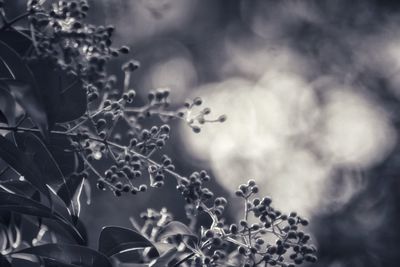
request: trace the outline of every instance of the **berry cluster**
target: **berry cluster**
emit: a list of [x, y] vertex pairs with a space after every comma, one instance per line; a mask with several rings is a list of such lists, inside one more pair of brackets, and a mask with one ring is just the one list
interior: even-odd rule
[[[212, 192], [202, 187], [203, 181], [211, 179], [204, 170], [191, 175], [189, 179], [182, 177], [177, 187], [189, 204], [187, 215], [190, 220], [194, 221], [196, 216], [203, 212], [210, 216], [213, 222], [210, 226], [202, 226], [198, 234], [192, 233], [198, 236], [194, 244], [193, 240], [178, 233], [170, 236], [166, 241], [178, 247], [182, 253], [190, 253], [181, 263], [185, 262], [185, 266], [202, 267], [210, 267], [229, 266], [242, 266], [246, 267], [259, 266], [270, 266], [293, 267], [308, 261], [312, 263], [317, 260], [315, 247], [309, 244], [310, 236], [301, 229], [308, 225], [308, 221], [293, 212], [287, 215], [272, 207], [272, 201], [270, 197], [258, 198], [258, 187], [254, 180], [249, 180], [247, 184], [240, 185], [236, 195], [245, 201], [243, 219], [237, 223], [227, 224], [223, 215], [225, 209], [228, 203], [227, 199], [223, 197], [215, 197], [211, 205], [207, 204], [212, 198]], [[169, 226], [166, 221], [170, 222], [172, 217], [161, 217], [162, 213], [170, 215], [165, 209], [161, 213], [150, 211], [143, 213], [143, 217], [146, 221], [145, 226], [150, 225], [158, 232]], [[185, 230], [185, 234], [189, 233]]]
[[86, 18], [89, 7], [86, 0], [68, 1], [60, 1], [46, 5], [36, 0], [32, 0], [29, 4], [29, 10], [31, 14], [29, 18], [32, 27], [31, 36], [35, 43], [35, 53], [31, 56], [31, 60], [38, 60], [48, 59], [58, 68], [78, 76], [82, 80], [87, 91], [89, 100], [92, 101], [98, 97], [100, 91], [111, 88], [105, 69], [107, 62], [121, 54], [125, 54], [129, 53], [129, 48], [125, 46], [117, 49], [112, 47], [112, 42], [111, 38], [114, 31], [114, 26], [97, 26], [85, 23], [82, 19]]
[[226, 115], [221, 115], [215, 119], [209, 119], [205, 117], [211, 113], [211, 109], [207, 107], [203, 108], [198, 112], [195, 112], [195, 108], [202, 106], [203, 102], [202, 98], [197, 97], [192, 100], [188, 100], [184, 103], [184, 107], [176, 113], [176, 116], [185, 120], [188, 125], [192, 128], [193, 132], [197, 133], [201, 133], [201, 125], [206, 123], [221, 122], [225, 122], [227, 118]]
[[[272, 266], [278, 265], [284, 267], [292, 267], [296, 264], [301, 264], [303, 261], [314, 262], [318, 259], [315, 257], [316, 250], [313, 245], [308, 245], [308, 241], [310, 240], [310, 236], [302, 231], [301, 227], [308, 225], [308, 221], [302, 217], [298, 216], [296, 212], [292, 212], [288, 215], [284, 214], [280, 211], [275, 209], [271, 206], [272, 201], [270, 197], [258, 198], [253, 196], [258, 193], [259, 189], [254, 180], [249, 180], [247, 184], [241, 184], [235, 194], [245, 200], [245, 214], [244, 219], [240, 221], [239, 226], [231, 225], [230, 230], [231, 233], [247, 234], [247, 245], [238, 247], [238, 252], [247, 258], [247, 266], [253, 266], [255, 261], [267, 263]], [[262, 237], [270, 232], [278, 238], [274, 244], [266, 244]], [[250, 225], [247, 220], [250, 214], [251, 214], [260, 221]], [[290, 253], [289, 259], [283, 255], [287, 253]]]
[[215, 195], [207, 188], [202, 187], [203, 183], [209, 181], [210, 177], [205, 170], [200, 171], [192, 173], [188, 179], [184, 177], [180, 180], [177, 186], [177, 190], [182, 193], [187, 203], [196, 205], [199, 210], [203, 207], [199, 204], [203, 203], [202, 202], [212, 198]]

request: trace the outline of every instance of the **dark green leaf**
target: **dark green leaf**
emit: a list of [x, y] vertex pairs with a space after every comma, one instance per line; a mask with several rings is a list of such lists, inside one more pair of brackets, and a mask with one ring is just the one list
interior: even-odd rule
[[69, 222], [63, 216], [38, 202], [26, 197], [11, 193], [7, 192], [0, 191], [0, 210], [12, 211], [13, 212], [45, 218], [49, 219], [54, 220], [80, 244], [86, 243], [77, 229]]
[[74, 245], [58, 244], [48, 244], [39, 246], [28, 248], [12, 253], [17, 256], [20, 255], [31, 255], [34, 262], [38, 257], [43, 259], [47, 259], [66, 264], [70, 264], [79, 266], [92, 267], [112, 267], [111, 263], [108, 257], [94, 250], [87, 247]]
[[180, 222], [176, 221], [169, 222], [160, 232], [157, 239], [161, 240], [166, 239], [166, 238], [178, 235], [187, 236], [196, 240], [198, 239], [197, 235], [184, 224]]
[[28, 181], [37, 189], [47, 197], [52, 204], [52, 201], [49, 190], [46, 185], [46, 182], [41, 175], [41, 172], [35, 164], [11, 142], [4, 137], [0, 135], [0, 157], [12, 168], [22, 176]]
[[107, 226], [109, 227], [104, 227], [100, 235], [99, 242], [99, 251], [103, 253], [108, 256], [111, 256], [120, 252], [124, 250], [133, 249], [139, 249], [149, 247], [154, 247], [151, 241], [150, 241], [145, 237], [141, 234], [132, 230], [125, 228], [113, 226]]

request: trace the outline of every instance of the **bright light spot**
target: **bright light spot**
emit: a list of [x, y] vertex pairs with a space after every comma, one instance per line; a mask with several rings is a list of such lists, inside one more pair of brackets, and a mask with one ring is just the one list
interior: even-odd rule
[[102, 153], [99, 151], [95, 151], [93, 154], [94, 159], [99, 160], [102, 158]]
[[327, 86], [323, 102], [317, 99], [312, 83], [308, 83], [296, 74], [280, 71], [268, 71], [256, 85], [241, 79], [232, 79], [198, 88], [195, 94], [204, 96], [206, 105], [211, 107], [214, 114], [227, 114], [228, 118], [227, 123], [204, 126], [201, 133], [197, 135], [185, 128], [185, 139], [191, 152], [202, 160], [209, 160], [218, 180], [226, 187], [232, 191], [237, 185], [251, 178], [257, 179], [263, 194], [271, 195], [277, 207], [286, 211], [296, 210], [307, 216], [312, 214], [317, 208], [340, 206], [347, 202], [363, 185], [349, 176], [349, 189], [334, 194], [327, 189], [330, 176], [337, 167], [344, 166], [357, 169], [370, 167], [384, 159], [394, 144], [396, 137], [385, 113], [379, 109], [372, 99], [348, 90], [339, 89], [333, 85]]
[[169, 58], [163, 61], [158, 62], [149, 70], [144, 82], [145, 88], [158, 88], [162, 87], [173, 88], [171, 92], [173, 96], [170, 98], [172, 101], [181, 103], [184, 99], [187, 88], [191, 88], [196, 85], [197, 79], [197, 74], [195, 69], [191, 61], [184, 57], [181, 56], [177, 57]]
[[321, 131], [322, 136], [319, 144], [322, 150], [329, 155], [331, 161], [337, 164], [342, 164], [363, 167], [368, 167], [378, 162], [380, 162], [393, 146], [395, 141], [395, 133], [390, 124], [386, 114], [382, 110], [378, 108], [377, 104], [368, 99], [364, 96], [354, 93], [349, 90], [345, 90], [336, 88], [327, 94], [327, 104], [324, 109], [324, 123], [325, 127]]

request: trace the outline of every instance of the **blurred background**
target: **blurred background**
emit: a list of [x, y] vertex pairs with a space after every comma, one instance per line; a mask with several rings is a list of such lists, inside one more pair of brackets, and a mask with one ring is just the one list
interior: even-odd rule
[[[400, 267], [400, 146], [399, 142], [400, 122], [400, 1], [375, 0], [115, 0], [92, 0], [92, 22], [116, 25], [115, 45], [128, 44], [131, 48], [131, 56], [140, 61], [142, 68], [133, 74], [132, 83], [143, 103], [150, 90], [162, 87], [171, 87], [171, 99], [176, 107], [187, 98], [201, 96], [215, 115], [226, 114], [229, 120], [222, 124], [207, 124], [198, 135], [186, 126], [177, 122], [173, 122], [171, 142], [165, 152], [173, 158], [180, 173], [188, 176], [193, 170], [207, 169], [214, 175], [212, 186], [215, 192], [231, 199], [230, 219], [237, 217], [239, 205], [233, 196], [234, 188], [251, 178], [257, 181], [263, 194], [271, 196], [276, 207], [286, 212], [294, 210], [310, 219], [313, 239], [319, 248], [319, 261], [316, 267]], [[164, 206], [177, 215], [178, 219], [184, 219], [184, 202], [174, 191], [174, 182], [164, 187], [136, 197], [128, 196], [116, 199], [108, 192], [92, 191], [92, 205], [84, 206], [83, 219], [89, 230], [90, 242], [96, 245], [99, 231], [103, 225], [130, 226], [128, 216], [136, 216], [148, 207], [159, 209]], [[110, 72], [120, 72], [120, 61], [111, 66]], [[152, 123], [162, 124], [158, 119]]]

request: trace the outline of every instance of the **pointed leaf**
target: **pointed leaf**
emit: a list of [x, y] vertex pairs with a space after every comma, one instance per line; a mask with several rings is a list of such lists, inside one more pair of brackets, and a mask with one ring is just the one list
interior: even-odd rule
[[37, 88], [36, 81], [29, 67], [24, 62], [18, 53], [4, 42], [0, 41], [0, 59], [7, 67], [13, 79], [7, 79], [2, 81], [9, 87], [11, 93], [17, 101], [25, 110], [29, 115], [44, 135], [46, 136], [48, 128], [47, 117], [43, 105], [40, 93]]
[[87, 100], [86, 91], [83, 87], [82, 82], [77, 76], [59, 70], [55, 67], [54, 63], [49, 60], [41, 60], [39, 61], [30, 63], [30, 66], [38, 83], [38, 86], [41, 90], [41, 95], [43, 99], [44, 106], [47, 112], [50, 127], [56, 123], [72, 121], [82, 116], [86, 112], [87, 106]]
[[34, 200], [40, 202], [40, 194], [38, 194], [38, 190], [33, 187], [32, 186], [29, 182], [25, 181], [15, 180], [11, 180], [11, 181], [0, 182], [0, 187], [6, 190], [7, 191], [11, 191], [14, 193], [25, 196]]
[[13, 135], [18, 148], [33, 162], [34, 162], [40, 171], [45, 183], [51, 186], [59, 186], [66, 183], [66, 181], [57, 163], [46, 146], [35, 134], [27, 132], [17, 132]]
[[40, 171], [36, 165], [23, 153], [11, 142], [4, 137], [0, 135], [0, 157], [12, 168], [27, 180], [37, 189], [42, 193], [48, 198], [50, 203], [52, 202], [49, 190], [46, 185], [46, 183], [43, 179]]
[[[61, 171], [65, 177], [70, 175], [75, 172], [81, 172], [80, 165], [82, 160], [74, 150], [72, 146], [72, 141], [70, 137], [64, 135], [56, 134], [50, 134], [49, 138], [46, 143], [46, 146], [50, 152], [57, 163]], [[66, 128], [58, 126], [53, 129], [55, 130], [62, 131], [66, 131]]]
[[[67, 182], [66, 178], [65, 178], [53, 156], [46, 146], [38, 136], [32, 133], [23, 132], [25, 133], [14, 133], [14, 137], [18, 147], [22, 150], [25, 154], [37, 167], [41, 173], [40, 174], [46, 184], [52, 188], [59, 187], [66, 184]], [[69, 187], [65, 187], [64, 196], [69, 200], [66, 204], [67, 206], [62, 205], [58, 205], [58, 211], [62, 212], [61, 209], [67, 209], [67, 207], [71, 207], [68, 212], [74, 217], [78, 216], [77, 212], [75, 209], [76, 205], [72, 205], [71, 202], [74, 196], [74, 192], [70, 191]], [[55, 204], [57, 201], [56, 197], [52, 195], [53, 200]]]
[[84, 184], [85, 180], [82, 176], [72, 175], [66, 181], [60, 188], [57, 192], [57, 195], [62, 199], [69, 209], [73, 215], [73, 220], [77, 220], [80, 214], [81, 205], [80, 202], [80, 198], [81, 194]]
[[54, 115], [54, 121], [59, 123], [62, 122], [66, 122], [78, 119], [85, 114], [87, 107], [87, 98], [86, 93], [82, 85], [82, 82], [77, 79], [63, 89], [60, 95], [60, 101], [57, 112]]
[[113, 226], [107, 226], [109, 227], [104, 227], [100, 235], [99, 242], [99, 251], [103, 253], [108, 256], [111, 256], [125, 250], [132, 249], [139, 249], [149, 247], [154, 247], [151, 241], [150, 241], [145, 237], [141, 234], [132, 230], [125, 228]]
[[0, 40], [7, 44], [8, 46], [13, 48], [19, 55], [24, 56], [26, 53], [32, 46], [33, 45], [29, 35], [30, 34], [28, 30], [24, 29], [17, 29], [13, 27], [2, 32], [0, 36]]
[[70, 264], [80, 266], [107, 267], [112, 267], [111, 263], [108, 257], [94, 250], [87, 247], [75, 245], [57, 244], [47, 244], [39, 246], [32, 247], [18, 251], [13, 253], [13, 255], [31, 255], [34, 262], [39, 256], [44, 259], [48, 259], [60, 262], [64, 264]]
[[164, 253], [158, 258], [154, 260], [150, 263], [149, 267], [163, 267], [168, 266], [168, 263], [172, 260], [173, 260], [177, 252], [177, 248], [174, 247]]
[[61, 215], [58, 213], [53, 211], [49, 208], [45, 206], [38, 202], [20, 195], [15, 194], [7, 192], [0, 191], [0, 210], [12, 211], [13, 212], [45, 218], [49, 219], [54, 220], [80, 244], [86, 243], [77, 229]]

